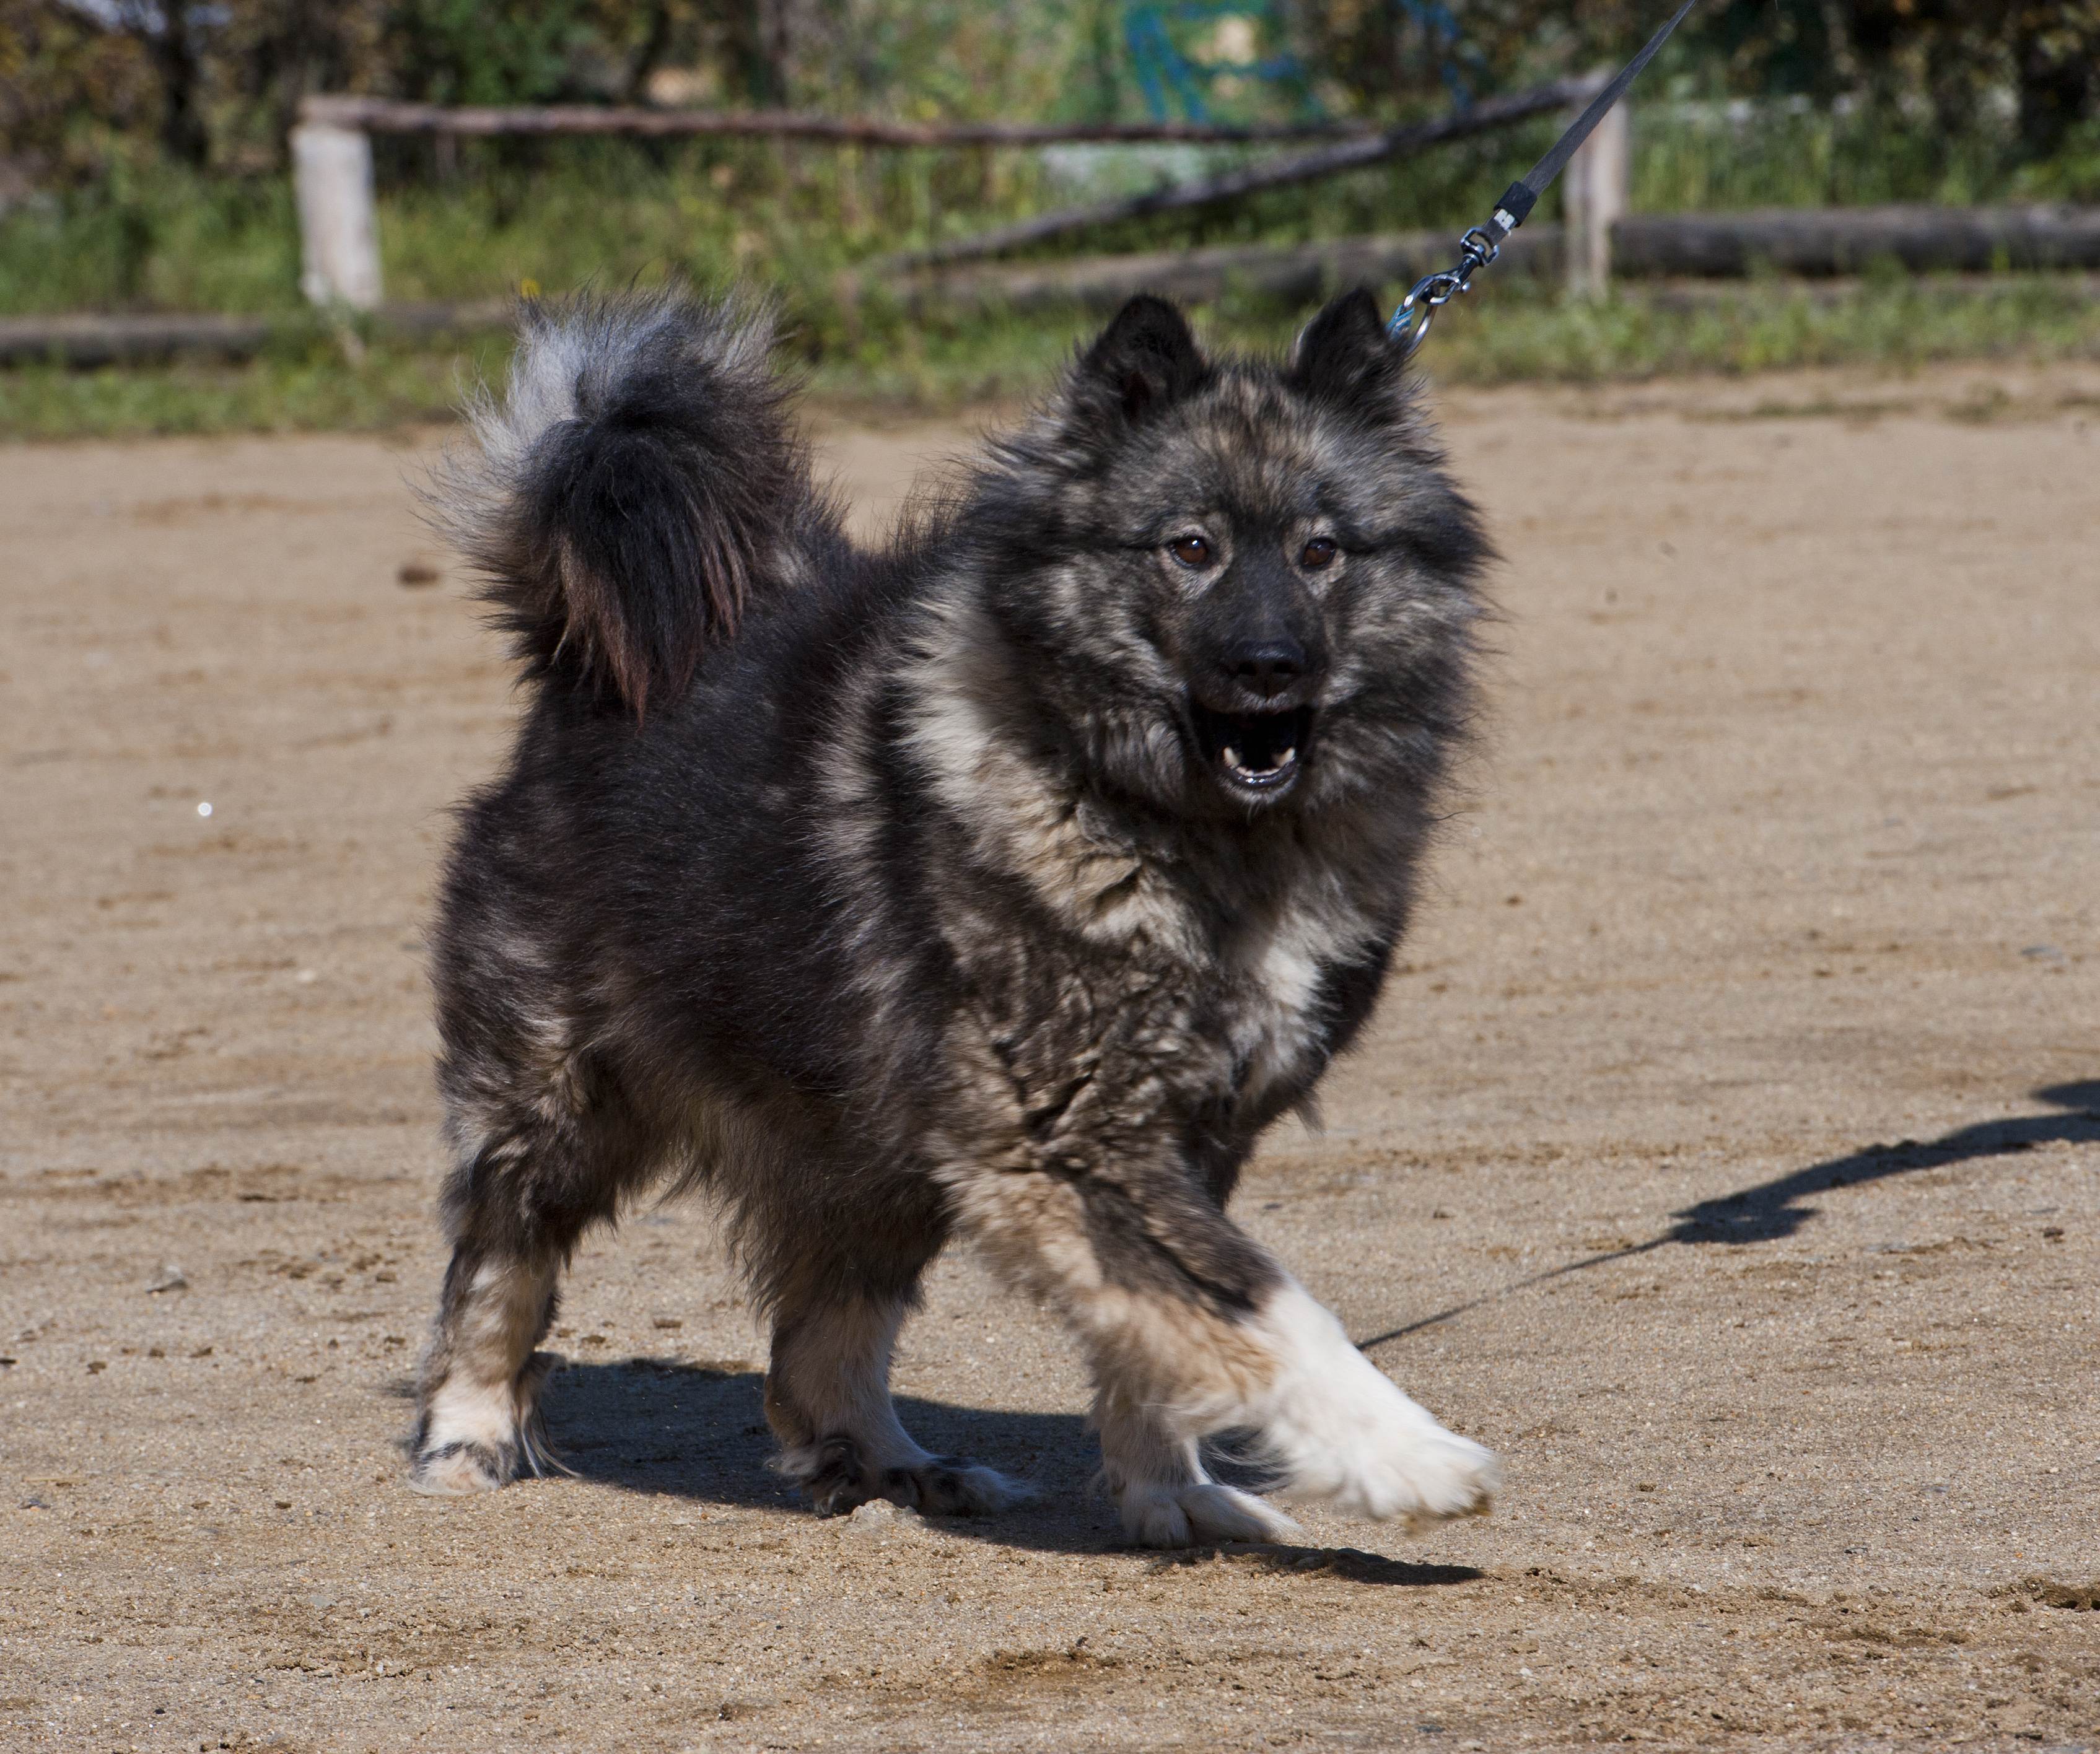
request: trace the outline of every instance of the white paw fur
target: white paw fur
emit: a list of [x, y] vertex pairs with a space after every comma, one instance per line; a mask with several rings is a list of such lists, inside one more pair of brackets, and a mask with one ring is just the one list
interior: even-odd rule
[[507, 1477], [498, 1456], [480, 1447], [463, 1447], [425, 1453], [415, 1459], [408, 1482], [411, 1490], [429, 1496], [457, 1496], [496, 1489], [505, 1483]]
[[1339, 1320], [1295, 1281], [1287, 1280], [1257, 1320], [1280, 1367], [1268, 1390], [1246, 1408], [1247, 1422], [1257, 1428], [1263, 1457], [1279, 1474], [1279, 1492], [1291, 1498], [1326, 1501], [1345, 1512], [1378, 1519], [1405, 1518], [1418, 1523], [1486, 1513], [1499, 1483], [1499, 1467], [1490, 1451], [1445, 1429], [1401, 1391], [1349, 1341]]
[[500, 1488], [523, 1473], [536, 1476], [572, 1472], [552, 1455], [546, 1445], [537, 1409], [537, 1398], [555, 1360], [548, 1354], [533, 1354], [513, 1382], [495, 1385], [473, 1382], [461, 1372], [449, 1376], [430, 1393], [408, 1481], [412, 1489], [426, 1496], [453, 1496]]

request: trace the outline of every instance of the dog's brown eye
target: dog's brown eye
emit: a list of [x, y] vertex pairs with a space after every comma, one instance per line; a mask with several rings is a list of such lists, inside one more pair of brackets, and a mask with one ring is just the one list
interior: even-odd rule
[[1171, 544], [1171, 551], [1177, 561], [1185, 566], [1198, 568], [1208, 566], [1211, 557], [1211, 548], [1207, 539], [1200, 535], [1189, 534], [1177, 539]]
[[1330, 537], [1317, 537], [1308, 542], [1302, 551], [1299, 563], [1307, 571], [1318, 571], [1330, 566], [1339, 553], [1336, 543]]

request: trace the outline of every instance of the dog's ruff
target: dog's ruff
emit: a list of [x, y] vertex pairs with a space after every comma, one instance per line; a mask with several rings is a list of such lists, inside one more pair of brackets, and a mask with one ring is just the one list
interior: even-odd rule
[[783, 1470], [828, 1515], [880, 1497], [937, 1515], [995, 1513], [1029, 1491], [980, 1463], [927, 1452], [899, 1423], [888, 1388], [892, 1351], [926, 1267], [955, 1230], [1070, 1328], [1093, 1373], [1104, 1479], [1131, 1540], [1154, 1546], [1286, 1536], [1288, 1516], [1205, 1472], [1202, 1443], [1229, 1430], [1285, 1496], [1418, 1524], [1482, 1511], [1497, 1487], [1493, 1458], [1405, 1398], [1224, 1208], [1260, 1134], [1312, 1094], [1374, 1004], [1466, 725], [1484, 539], [1449, 478], [1365, 294], [1323, 311], [1284, 364], [1207, 359], [1170, 306], [1136, 300], [1075, 364], [1054, 399], [875, 554], [854, 549], [784, 412], [761, 317], [668, 296], [529, 311], [508, 395], [474, 408], [476, 446], [439, 470], [433, 509], [476, 566], [533, 688], [510, 769], [464, 810], [433, 933], [451, 1174], [443, 1210], [454, 1254], [422, 1371], [411, 1482], [428, 1492], [472, 1492], [556, 1466], [537, 1423], [559, 1276], [583, 1232], [664, 1178], [712, 1194], [774, 1333], [765, 1403]]

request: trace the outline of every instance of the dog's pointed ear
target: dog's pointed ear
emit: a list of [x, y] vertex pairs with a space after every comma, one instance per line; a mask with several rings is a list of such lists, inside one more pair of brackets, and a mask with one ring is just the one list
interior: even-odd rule
[[1335, 297], [1315, 316], [1301, 334], [1293, 350], [1290, 369], [1294, 384], [1305, 394], [1348, 406], [1396, 400], [1405, 384], [1405, 360], [1387, 333], [1379, 305], [1368, 290], [1361, 287]]
[[1080, 359], [1075, 373], [1074, 388], [1092, 400], [1103, 401], [1133, 422], [1198, 386], [1210, 370], [1183, 315], [1170, 302], [1145, 293], [1130, 299]]

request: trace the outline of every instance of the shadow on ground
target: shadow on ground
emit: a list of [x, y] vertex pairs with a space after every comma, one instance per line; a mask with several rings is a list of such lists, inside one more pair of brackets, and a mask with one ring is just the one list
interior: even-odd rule
[[[571, 1364], [551, 1379], [543, 1403], [549, 1436], [561, 1460], [580, 1478], [628, 1490], [733, 1506], [809, 1513], [799, 1493], [768, 1466], [775, 1447], [764, 1420], [762, 1373], [667, 1359], [639, 1357], [620, 1362]], [[1026, 1549], [1084, 1554], [1123, 1549], [1111, 1506], [1090, 1487], [1098, 1451], [1079, 1416], [968, 1409], [910, 1396], [896, 1401], [907, 1430], [937, 1453], [966, 1455], [1033, 1483], [1041, 1495], [1036, 1501], [986, 1518], [940, 1518], [942, 1531]], [[1357, 1549], [1266, 1544], [1222, 1549], [1233, 1560], [1277, 1571], [1317, 1573], [1364, 1584], [1425, 1587], [1476, 1582], [1486, 1574], [1469, 1567], [1408, 1562]], [[1160, 1564], [1193, 1563], [1221, 1551], [1214, 1548], [1157, 1557]]]
[[2100, 1141], [2100, 1079], [2045, 1086], [2032, 1093], [2035, 1099], [2066, 1112], [1980, 1122], [1926, 1142], [1908, 1139], [1869, 1145], [1851, 1154], [1811, 1165], [1772, 1180], [1688, 1208], [1670, 1232], [1643, 1248], [1669, 1243], [1741, 1245], [1791, 1236], [1820, 1210], [1803, 1202], [1811, 1195], [1967, 1161], [2026, 1151], [2045, 1143]]
[[2027, 1151], [2047, 1142], [2100, 1143], [2100, 1080], [2084, 1080], [2037, 1088], [2031, 1095], [2062, 1112], [1979, 1122], [1930, 1140], [1871, 1144], [1843, 1157], [1824, 1160], [1763, 1183], [1695, 1205], [1674, 1215], [1676, 1222], [1660, 1236], [1527, 1276], [1509, 1285], [1360, 1342], [1365, 1350], [1433, 1327], [1524, 1289], [1674, 1245], [1737, 1246], [1789, 1237], [1820, 1211], [1806, 1201], [1810, 1196], [1967, 1161]]
[[[639, 1357], [622, 1361], [571, 1363], [552, 1377], [543, 1401], [549, 1437], [563, 1462], [581, 1477], [632, 1490], [671, 1494], [745, 1507], [788, 1507], [801, 1503], [801, 1494], [769, 1465], [777, 1447], [765, 1421], [762, 1372], [750, 1368], [713, 1366], [673, 1359]], [[964, 1455], [1035, 1483], [1046, 1500], [1083, 1497], [1093, 1445], [1078, 1415], [986, 1412], [900, 1396], [896, 1405], [907, 1430], [938, 1454]]]

